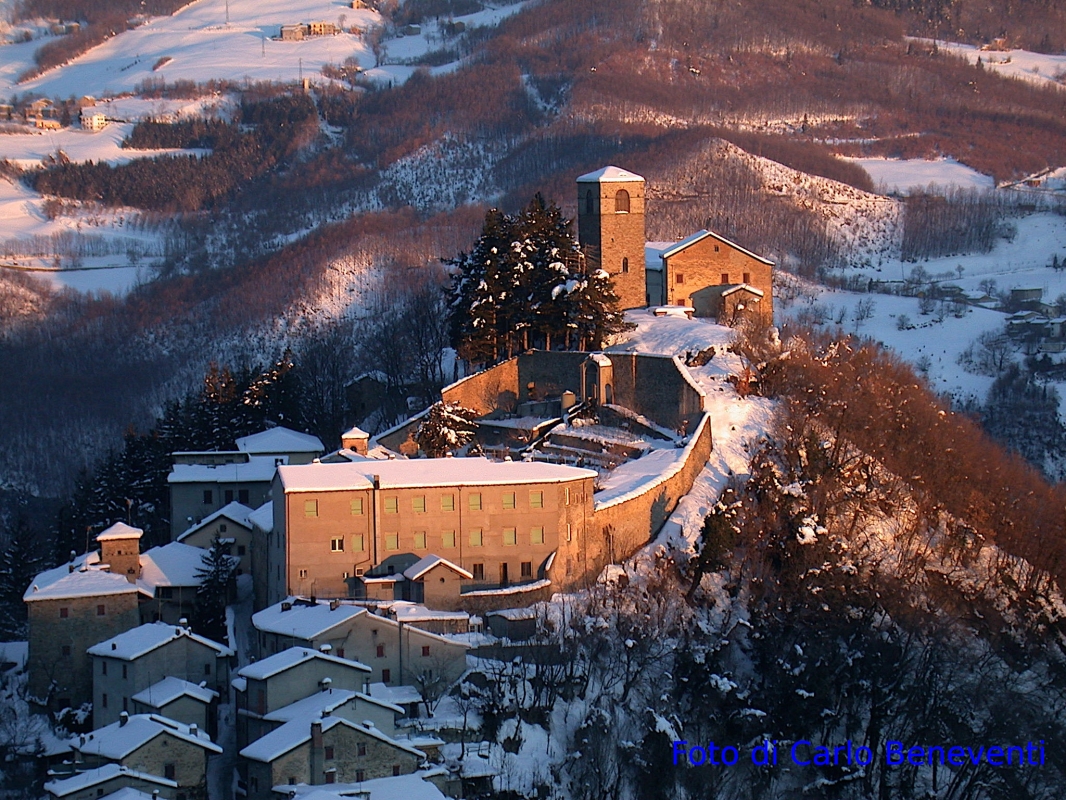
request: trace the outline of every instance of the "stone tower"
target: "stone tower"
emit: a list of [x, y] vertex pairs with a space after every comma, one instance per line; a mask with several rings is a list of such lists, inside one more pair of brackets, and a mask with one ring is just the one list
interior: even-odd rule
[[140, 556], [140, 540], [143, 533], [141, 529], [135, 528], [118, 521], [97, 536], [97, 541], [100, 546], [100, 562], [109, 565], [111, 573], [124, 576], [131, 583], [135, 583], [141, 577]]
[[624, 309], [648, 306], [645, 270], [645, 220], [644, 216], [645, 182], [643, 177], [614, 166], [608, 166], [578, 178], [578, 237], [589, 258], [589, 263], [600, 267], [610, 274], [616, 292]]

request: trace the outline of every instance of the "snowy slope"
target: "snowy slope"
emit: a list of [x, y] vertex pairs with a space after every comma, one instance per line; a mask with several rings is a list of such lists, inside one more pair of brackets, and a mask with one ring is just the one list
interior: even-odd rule
[[936, 192], [951, 188], [972, 189], [995, 189], [994, 178], [982, 174], [952, 159], [938, 159], [932, 160], [914, 159], [860, 158], [844, 159], [860, 165], [870, 175], [879, 191], [907, 194], [916, 189]]
[[[1051, 55], [1016, 49], [999, 50], [983, 50], [973, 45], [948, 42], [937, 40], [935, 45], [941, 50], [963, 58], [973, 65], [980, 59], [986, 68], [1004, 76], [1027, 81], [1042, 86], [1066, 87], [1066, 55]], [[931, 47], [934, 41], [930, 39], [914, 39]]]

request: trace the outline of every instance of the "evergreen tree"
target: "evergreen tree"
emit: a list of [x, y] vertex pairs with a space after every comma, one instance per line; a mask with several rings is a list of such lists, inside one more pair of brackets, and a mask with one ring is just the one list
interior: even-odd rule
[[18, 515], [11, 527], [8, 540], [0, 556], [0, 641], [12, 641], [25, 640], [27, 633], [27, 611], [22, 596], [37, 573], [45, 566], [43, 552], [39, 542], [23, 517]]
[[227, 632], [226, 619], [226, 607], [234, 591], [237, 560], [228, 554], [229, 546], [216, 534], [209, 550], [204, 553], [201, 567], [197, 569], [196, 576], [200, 583], [197, 589], [194, 611], [192, 617], [192, 627], [195, 632], [217, 641], [225, 641]]
[[471, 363], [483, 365], [497, 363], [500, 353], [498, 310], [501, 276], [506, 270], [502, 265], [510, 254], [509, 243], [510, 219], [497, 209], [491, 209], [486, 215], [481, 234], [472, 251], [445, 262], [454, 268], [450, 296], [449, 313], [451, 340], [460, 357]]
[[431, 406], [418, 428], [414, 438], [422, 451], [431, 458], [440, 458], [461, 448], [473, 441], [477, 428], [476, 420], [478, 413], [457, 403], [447, 403], [440, 401]]

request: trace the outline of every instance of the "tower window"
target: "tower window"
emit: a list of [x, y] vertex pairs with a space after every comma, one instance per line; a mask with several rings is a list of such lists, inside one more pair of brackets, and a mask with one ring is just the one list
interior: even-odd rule
[[684, 284], [684, 274], [679, 272], [675, 274], [675, 284]]
[[627, 257], [623, 257], [621, 269], [622, 273], [629, 273], [629, 261]]
[[722, 273], [720, 281], [721, 285], [725, 285], [729, 284], [729, 273]]
[[630, 209], [630, 196], [627, 190], [621, 189], [616, 193], [615, 202], [615, 209], [616, 213], [629, 213]]
[[593, 193], [591, 189], [587, 189], [585, 195], [585, 213], [590, 214], [594, 213], [594, 206]]
[[743, 275], [743, 283], [748, 284], [750, 284], [751, 280], [751, 276], [749, 272], [744, 272]]

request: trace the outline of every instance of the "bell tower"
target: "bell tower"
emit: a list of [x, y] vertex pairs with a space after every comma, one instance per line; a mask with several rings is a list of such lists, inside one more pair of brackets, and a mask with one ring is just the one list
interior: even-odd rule
[[614, 166], [608, 166], [577, 178], [578, 198], [578, 239], [587, 254], [589, 265], [601, 268], [609, 274], [623, 309], [643, 307], [648, 304], [645, 270], [645, 178]]

